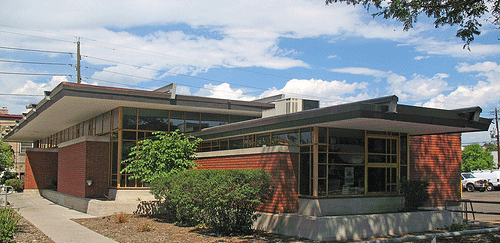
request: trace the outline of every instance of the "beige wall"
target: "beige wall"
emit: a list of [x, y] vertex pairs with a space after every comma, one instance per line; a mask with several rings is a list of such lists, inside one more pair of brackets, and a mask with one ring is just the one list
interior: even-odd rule
[[[15, 159], [14, 162], [14, 168], [16, 173], [20, 175], [24, 175], [25, 171], [25, 152], [21, 153], [21, 143], [17, 142], [7, 142], [7, 144], [11, 145], [12, 149], [14, 152]], [[7, 132], [4, 128], [7, 128], [7, 126], [11, 126], [16, 124], [16, 119], [14, 118], [8, 118], [0, 117], [0, 128], [2, 138]], [[1, 110], [0, 114], [2, 114]]]

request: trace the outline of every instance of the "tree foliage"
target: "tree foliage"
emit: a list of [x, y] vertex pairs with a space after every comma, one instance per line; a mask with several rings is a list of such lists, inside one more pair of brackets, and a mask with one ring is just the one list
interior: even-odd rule
[[167, 133], [163, 132], [155, 132], [157, 139], [153, 140], [149, 139], [142, 140], [138, 145], [132, 147], [128, 158], [122, 162], [126, 166], [120, 173], [127, 173], [131, 174], [130, 178], [135, 179], [140, 179], [144, 182], [150, 182], [161, 177], [166, 177], [172, 174], [188, 169], [194, 168], [196, 164], [194, 161], [198, 145], [201, 140], [191, 136], [187, 136], [177, 131]]
[[484, 146], [486, 147], [486, 151], [490, 151], [488, 152], [494, 151], [498, 151], [498, 147], [497, 144], [493, 143], [485, 143]]
[[465, 43], [464, 48], [469, 46], [470, 43], [481, 33], [479, 29], [482, 25], [480, 21], [481, 17], [485, 17], [489, 13], [492, 17], [491, 21], [495, 26], [500, 26], [500, 0], [470, 0], [466, 1], [460, 0], [397, 0], [390, 1], [374, 0], [326, 0], [326, 4], [336, 3], [339, 2], [355, 5], [362, 4], [368, 11], [372, 6], [379, 10], [372, 15], [375, 16], [382, 16], [386, 19], [391, 18], [395, 19], [403, 23], [405, 31], [413, 28], [413, 24], [417, 22], [417, 18], [420, 14], [424, 14], [428, 17], [434, 19], [434, 24], [436, 28], [446, 25], [460, 25], [455, 36], [462, 39]]
[[463, 172], [468, 172], [473, 170], [484, 169], [493, 169], [493, 157], [490, 152], [485, 151], [479, 144], [473, 144], [466, 147], [462, 152], [462, 163], [461, 167]]
[[14, 153], [10, 145], [0, 140], [0, 171], [4, 171], [8, 169], [8, 168], [12, 168], [12, 167], [14, 163]]

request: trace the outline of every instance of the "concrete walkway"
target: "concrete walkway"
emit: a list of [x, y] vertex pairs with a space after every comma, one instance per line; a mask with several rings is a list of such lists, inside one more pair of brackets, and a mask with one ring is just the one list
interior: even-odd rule
[[8, 201], [13, 208], [18, 209], [18, 213], [33, 224], [50, 238], [57, 243], [61, 242], [116, 242], [116, 241], [101, 235], [71, 220], [71, 219], [82, 218], [89, 218], [96, 217], [83, 213], [55, 204], [36, 193], [15, 193], [8, 196]]

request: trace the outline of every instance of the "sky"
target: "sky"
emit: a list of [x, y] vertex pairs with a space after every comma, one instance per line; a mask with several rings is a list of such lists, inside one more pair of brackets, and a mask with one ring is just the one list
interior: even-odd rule
[[[319, 100], [322, 107], [390, 95], [398, 95], [400, 104], [446, 109], [452, 109], [479, 106], [483, 109], [482, 117], [493, 118], [495, 109], [500, 103], [500, 31], [489, 22], [490, 15], [482, 19], [482, 33], [466, 50], [461, 39], [455, 37], [457, 26], [444, 26], [436, 29], [431, 20], [422, 15], [412, 29], [404, 31], [401, 23], [390, 19], [374, 18], [361, 6], [338, 4], [326, 5], [323, 0], [257, 1], [176, 1], [145, 0], [67, 1], [3, 0], [0, 5], [0, 106], [8, 108], [10, 114], [21, 114], [29, 103], [38, 103], [43, 97], [43, 91], [50, 91], [62, 81], [76, 82], [76, 42], [80, 41], [82, 83], [115, 87], [152, 90], [174, 82], [178, 84], [177, 92], [181, 94], [241, 100], [250, 100], [283, 93], [287, 96]], [[464, 133], [462, 140], [464, 144], [491, 142], [490, 132]]]

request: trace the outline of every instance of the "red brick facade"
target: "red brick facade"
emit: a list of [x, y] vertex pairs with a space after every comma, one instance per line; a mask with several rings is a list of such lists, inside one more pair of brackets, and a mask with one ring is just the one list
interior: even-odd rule
[[[109, 155], [109, 143], [105, 142], [100, 142], [86, 141], [59, 148], [58, 183], [58, 192], [80, 197], [93, 198], [102, 198], [108, 194]], [[88, 186], [85, 180], [92, 180], [92, 185]]]
[[298, 211], [298, 193], [297, 188], [298, 158], [298, 154], [290, 153], [276, 153], [272, 154], [259, 154], [224, 157], [198, 159], [196, 162], [202, 166], [201, 169], [219, 169], [223, 170], [236, 169], [263, 169], [269, 172], [273, 179], [272, 184], [274, 191], [271, 199], [261, 205], [258, 209], [258, 211], [274, 213], [293, 213]]
[[461, 165], [461, 135], [427, 135], [425, 136], [414, 136], [410, 137], [410, 177], [413, 179], [428, 179], [430, 182], [429, 192], [431, 196], [426, 206], [434, 207], [439, 206], [444, 206], [447, 199], [458, 200], [461, 198], [461, 183], [460, 179]]
[[26, 153], [25, 170], [25, 189], [55, 189], [55, 185], [57, 180], [58, 174], [58, 154], [57, 149], [27, 149]]

